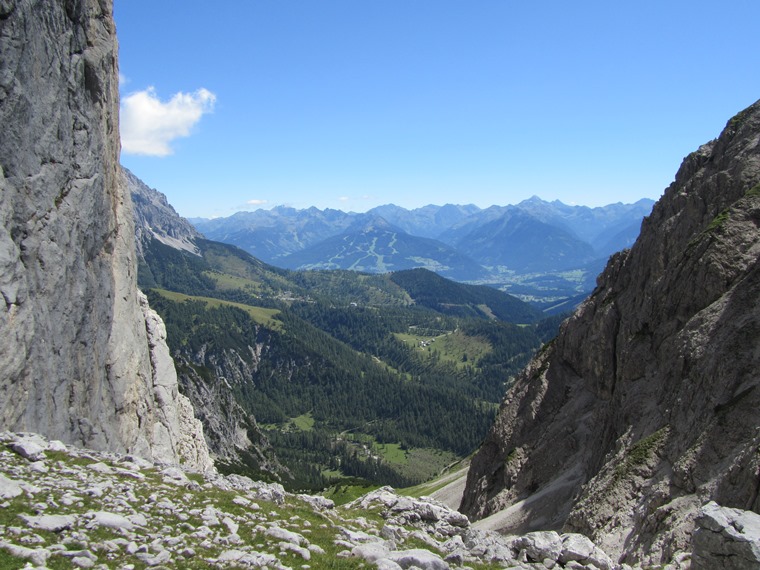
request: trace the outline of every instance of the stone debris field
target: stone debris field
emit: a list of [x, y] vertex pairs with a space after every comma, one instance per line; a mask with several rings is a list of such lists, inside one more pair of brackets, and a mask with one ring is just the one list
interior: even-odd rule
[[449, 568], [556, 568], [605, 570], [616, 567], [605, 554], [581, 535], [538, 532], [512, 538], [470, 528], [468, 518], [431, 499], [403, 497], [387, 486], [340, 507], [322, 497], [286, 493], [280, 485], [259, 482], [237, 475], [189, 474], [176, 467], [161, 467], [135, 457], [74, 448], [33, 434], [1, 433], [0, 438], [0, 569], [27, 568], [93, 568], [104, 569], [181, 568], [259, 568], [280, 569], [359, 568], [443, 570]]

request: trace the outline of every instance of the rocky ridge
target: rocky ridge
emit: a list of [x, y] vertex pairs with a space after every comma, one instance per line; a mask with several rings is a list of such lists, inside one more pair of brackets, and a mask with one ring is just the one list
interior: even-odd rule
[[104, 450], [135, 453], [147, 458], [205, 469], [211, 466], [207, 450], [188, 402], [179, 395], [173, 366], [166, 347], [162, 322], [148, 307], [137, 288], [131, 199], [123, 184], [119, 164], [117, 48], [111, 1], [87, 0], [67, 2], [20, 0], [0, 3], [0, 123], [4, 132], [0, 144], [0, 291], [4, 302], [0, 310], [0, 329], [4, 334], [0, 355], [0, 429], [33, 430], [66, 442]]
[[757, 340], [760, 329], [760, 262], [760, 101], [731, 119], [719, 137], [686, 158], [669, 188], [644, 223], [635, 246], [612, 257], [591, 297], [563, 324], [560, 334], [523, 372], [503, 402], [493, 429], [472, 462], [462, 504], [465, 513], [507, 533], [538, 529], [560, 529], [587, 534], [618, 561], [646, 565], [666, 564], [691, 551], [695, 526], [701, 507], [712, 500], [724, 507], [760, 512], [759, 484], [760, 408]]
[[129, 170], [122, 167], [126, 187], [130, 194], [133, 205], [136, 245], [138, 258], [142, 257], [146, 241], [152, 238], [177, 249], [200, 255], [200, 251], [195, 241], [204, 237], [186, 219], [179, 216], [169, 203], [165, 195], [149, 187]]

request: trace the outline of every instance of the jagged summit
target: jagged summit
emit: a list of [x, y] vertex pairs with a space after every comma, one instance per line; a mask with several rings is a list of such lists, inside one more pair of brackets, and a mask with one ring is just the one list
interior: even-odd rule
[[195, 241], [204, 238], [190, 222], [179, 216], [174, 208], [169, 203], [165, 195], [156, 190], [149, 187], [129, 170], [122, 166], [126, 187], [131, 196], [134, 207], [134, 215], [137, 253], [139, 257], [147, 240], [154, 238], [167, 245], [199, 255], [200, 251]]
[[713, 499], [722, 506], [760, 511], [758, 492], [760, 403], [758, 335], [760, 331], [760, 140], [760, 101], [731, 119], [719, 137], [685, 158], [674, 181], [644, 223], [635, 246], [612, 257], [593, 294], [562, 327], [560, 335], [527, 367], [503, 402], [494, 427], [473, 460], [461, 509], [473, 518], [490, 517], [490, 526], [509, 532], [551, 528], [583, 532], [626, 563], [664, 564], [690, 547], [695, 518], [701, 505]]

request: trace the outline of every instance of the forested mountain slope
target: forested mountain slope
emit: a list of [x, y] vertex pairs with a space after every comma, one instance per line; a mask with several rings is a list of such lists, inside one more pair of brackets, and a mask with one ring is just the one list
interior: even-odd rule
[[711, 499], [725, 506], [760, 511], [758, 492], [760, 403], [758, 338], [760, 325], [760, 101], [731, 119], [719, 137], [685, 158], [674, 180], [643, 225], [641, 235], [633, 247], [612, 257], [593, 294], [562, 327], [560, 335], [533, 360], [507, 394], [488, 437], [473, 459], [461, 510], [476, 519], [492, 515], [491, 525], [511, 533], [538, 528], [571, 529], [585, 533], [624, 562], [655, 565], [667, 563], [679, 552], [689, 551], [698, 508]]
[[[528, 305], [493, 288], [455, 283], [423, 269], [376, 276], [348, 271], [288, 271], [270, 266], [231, 246], [195, 237], [195, 252], [154, 236], [170, 233], [160, 225], [142, 233], [140, 283], [164, 319], [184, 393], [192, 399], [219, 467], [280, 480], [289, 487], [319, 489], [334, 481], [352, 477], [400, 486], [417, 483], [431, 476], [448, 463], [469, 454], [482, 439], [494, 416], [496, 403], [512, 377], [539, 346], [545, 330], [534, 325], [541, 315]], [[158, 201], [149, 197], [138, 203], [149, 208]], [[140, 219], [160, 219], [157, 215], [144, 214]]]

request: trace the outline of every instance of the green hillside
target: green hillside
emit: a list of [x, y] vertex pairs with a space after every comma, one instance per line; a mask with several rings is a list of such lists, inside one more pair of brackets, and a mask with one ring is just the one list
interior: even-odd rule
[[[510, 380], [541, 344], [534, 325], [520, 326], [505, 321], [535, 322], [535, 313], [527, 305], [496, 290], [484, 287], [458, 286], [430, 272], [411, 271], [385, 275], [370, 275], [341, 271], [293, 272], [272, 268], [234, 247], [202, 241], [203, 258], [153, 242], [147, 250], [139, 278], [153, 306], [165, 320], [171, 352], [208, 383], [225, 382], [242, 408], [255, 419], [288, 472], [282, 474], [283, 484], [294, 489], [320, 489], [332, 484], [366, 482], [402, 487], [418, 484], [434, 476], [447, 465], [470, 454], [481, 443]], [[251, 463], [224, 465], [225, 470], [251, 472]]]

